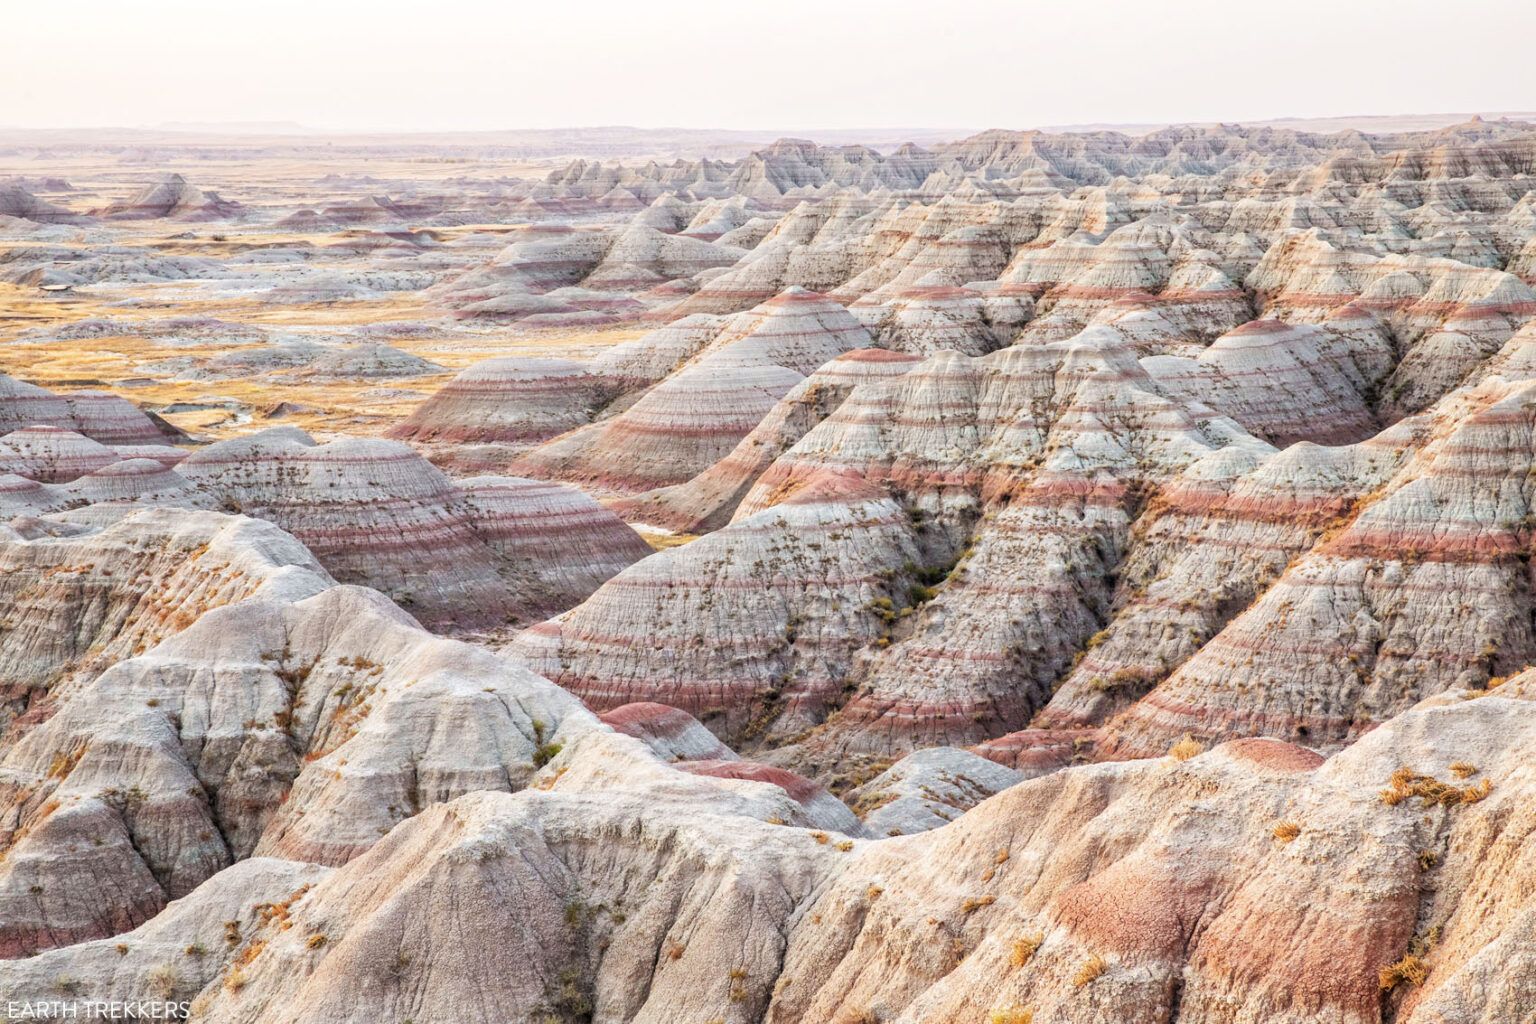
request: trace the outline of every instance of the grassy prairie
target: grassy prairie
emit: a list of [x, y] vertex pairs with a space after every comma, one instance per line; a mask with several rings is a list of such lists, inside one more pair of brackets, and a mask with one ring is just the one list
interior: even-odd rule
[[[238, 405], [239, 409], [219, 408], [165, 413], [167, 419], [200, 437], [215, 440], [258, 430], [277, 422], [295, 425], [325, 439], [335, 436], [379, 433], [406, 415], [451, 377], [451, 373], [392, 380], [307, 380], [302, 375], [281, 372], [227, 380], [177, 381], [145, 369], [160, 361], [182, 357], [203, 360], [257, 344], [168, 345], [130, 334], [41, 343], [16, 342], [19, 332], [95, 317], [143, 319], [198, 315], [271, 328], [340, 328], [372, 323], [437, 317], [412, 295], [395, 300], [278, 306], [251, 300], [155, 300], [155, 294], [176, 285], [144, 285], [134, 290], [142, 302], [131, 309], [116, 308], [88, 289], [60, 294], [0, 283], [0, 371], [58, 391], [91, 387], [117, 394], [156, 410], [175, 403], [199, 405]], [[644, 330], [635, 327], [531, 331], [508, 327], [477, 329], [466, 335], [383, 337], [378, 340], [456, 371], [482, 359], [502, 356], [535, 355], [587, 358], [613, 344], [639, 336]], [[278, 420], [264, 418], [264, 413], [281, 402], [302, 408]]]

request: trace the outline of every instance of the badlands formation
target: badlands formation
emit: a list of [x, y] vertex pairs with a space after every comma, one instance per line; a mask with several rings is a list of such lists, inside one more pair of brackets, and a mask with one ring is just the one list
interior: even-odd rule
[[1536, 1008], [1536, 123], [1478, 120], [1406, 132], [1183, 125], [1142, 135], [992, 131], [951, 142], [864, 147], [786, 139], [742, 153], [615, 159], [596, 141], [577, 159], [513, 159], [491, 142], [358, 143], [351, 148], [144, 138], [0, 150], [0, 1001], [31, 1006], [160, 999], [206, 1022], [649, 1024], [1530, 1024]]

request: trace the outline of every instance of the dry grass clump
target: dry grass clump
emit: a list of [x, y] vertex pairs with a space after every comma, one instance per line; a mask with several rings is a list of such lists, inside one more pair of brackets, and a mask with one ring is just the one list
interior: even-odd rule
[[148, 990], [150, 995], [162, 1000], [168, 1000], [174, 993], [180, 982], [179, 974], [174, 967], [168, 964], [160, 964], [151, 970], [148, 976]]
[[964, 900], [961, 907], [963, 913], [969, 914], [983, 907], [990, 906], [995, 903], [996, 899], [995, 895], [989, 894], [979, 897], [969, 897]]
[[988, 1019], [988, 1024], [1033, 1024], [1033, 1011], [1029, 1009], [1015, 1006], [993, 1008]]
[[1424, 935], [1413, 938], [1405, 955], [1394, 963], [1380, 969], [1378, 979], [1382, 991], [1390, 991], [1403, 982], [1416, 986], [1422, 986], [1429, 972], [1429, 966], [1425, 959], [1440, 940], [1442, 930], [1437, 926]]
[[1426, 979], [1429, 972], [1428, 966], [1422, 957], [1410, 952], [1398, 961], [1381, 969], [1379, 973], [1380, 988], [1384, 991], [1390, 991], [1404, 982], [1420, 987]]
[[1090, 984], [1108, 971], [1108, 965], [1102, 956], [1095, 954], [1081, 965], [1072, 982], [1075, 988], [1081, 989]]
[[69, 751], [56, 753], [51, 760], [47, 773], [48, 778], [62, 778], [68, 776], [74, 769], [82, 758], [86, 750], [86, 744], [81, 743]]
[[290, 917], [290, 910], [293, 904], [304, 897], [312, 886], [306, 883], [297, 889], [285, 900], [277, 903], [268, 903], [258, 904], [255, 909], [263, 925], [274, 925], [280, 930], [287, 930], [293, 926]]
[[[1476, 785], [1459, 787], [1405, 767], [1394, 772], [1390, 779], [1388, 788], [1382, 790], [1379, 795], [1382, 802], [1388, 806], [1395, 806], [1410, 798], [1418, 797], [1424, 807], [1439, 805], [1448, 807], [1479, 802], [1491, 793], [1492, 783], [1487, 779]], [[1470, 767], [1461, 762], [1456, 763], [1463, 767]]]
[[1193, 738], [1191, 734], [1186, 733], [1181, 739], [1170, 747], [1169, 755], [1177, 761], [1186, 761], [1205, 751], [1204, 745]]
[[1301, 833], [1301, 827], [1297, 823], [1290, 821], [1282, 821], [1275, 826], [1272, 833], [1275, 839], [1283, 843], [1289, 843], [1295, 840]]
[[1010, 950], [1010, 965], [1017, 968], [1025, 966], [1033, 957], [1043, 942], [1044, 937], [1043, 932], [1038, 931], [1030, 935], [1018, 938], [1012, 942]]
[[1448, 769], [1459, 779], [1465, 779], [1478, 773], [1478, 768], [1474, 765], [1464, 761], [1452, 762]]

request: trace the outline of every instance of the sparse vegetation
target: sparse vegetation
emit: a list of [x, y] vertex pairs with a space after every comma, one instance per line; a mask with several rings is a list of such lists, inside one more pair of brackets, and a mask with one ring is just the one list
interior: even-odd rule
[[867, 1007], [843, 1012], [833, 1019], [833, 1024], [881, 1024], [881, 1017], [873, 1010]]
[[1282, 821], [1274, 826], [1272, 833], [1275, 839], [1282, 843], [1288, 844], [1296, 839], [1301, 833], [1300, 825], [1292, 821]]
[[1492, 787], [1491, 781], [1485, 778], [1478, 784], [1460, 787], [1404, 767], [1394, 772], [1389, 781], [1389, 786], [1379, 793], [1380, 801], [1387, 806], [1395, 806], [1410, 798], [1419, 798], [1422, 807], [1439, 806], [1451, 807], [1479, 802], [1490, 794]]
[[984, 907], [993, 905], [996, 901], [996, 897], [991, 894], [987, 894], [980, 897], [970, 898], [966, 898], [962, 903], [961, 909], [964, 914], [970, 914]]
[[60, 779], [68, 776], [78, 764], [87, 749], [87, 744], [81, 743], [64, 752], [60, 752], [53, 755], [46, 775], [52, 779]]
[[1042, 944], [1044, 939], [1043, 932], [1038, 931], [1032, 934], [1015, 939], [1010, 946], [1010, 964], [1015, 968], [1021, 968], [1029, 963]]
[[1421, 986], [1427, 978], [1429, 971], [1428, 965], [1421, 956], [1410, 953], [1399, 960], [1381, 969], [1379, 973], [1379, 983], [1382, 990], [1389, 991], [1406, 982], [1415, 986]]
[[1080, 966], [1073, 978], [1072, 983], [1075, 988], [1081, 989], [1092, 983], [1106, 973], [1108, 969], [1108, 964], [1102, 956], [1094, 954]]
[[180, 984], [180, 977], [175, 967], [169, 964], [160, 964], [150, 971], [147, 980], [148, 994], [162, 1000], [168, 1000], [173, 996]]
[[1170, 747], [1168, 755], [1181, 762], [1186, 761], [1204, 752], [1204, 745], [1194, 739], [1191, 734], [1186, 733], [1181, 739]]
[[545, 991], [549, 1009], [553, 1011], [541, 1018], [556, 1022], [590, 1019], [593, 1007], [587, 986], [584, 982], [580, 970], [575, 967], [567, 967], [561, 971], [557, 982]]
[[988, 1018], [988, 1024], [1033, 1024], [1033, 1010], [1013, 1006], [992, 1008]]
[[1422, 985], [1427, 978], [1430, 969], [1426, 959], [1440, 939], [1440, 928], [1437, 926], [1424, 935], [1416, 936], [1412, 939], [1404, 956], [1397, 961], [1380, 969], [1378, 979], [1382, 991], [1390, 991], [1405, 982], [1416, 987]]

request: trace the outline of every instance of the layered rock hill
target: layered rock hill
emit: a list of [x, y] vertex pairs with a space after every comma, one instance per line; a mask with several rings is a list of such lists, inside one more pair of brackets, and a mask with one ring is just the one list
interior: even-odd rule
[[203, 610], [266, 592], [306, 593], [327, 576], [304, 547], [267, 524], [197, 513], [142, 508], [103, 528], [24, 516], [12, 519], [2, 533], [4, 628], [3, 656], [7, 722], [47, 705], [54, 688], [79, 683], [188, 626]]
[[817, 424], [842, 407], [859, 384], [904, 374], [920, 361], [916, 356], [874, 348], [853, 349], [823, 365], [786, 393], [731, 451], [685, 483], [660, 488], [613, 503], [614, 509], [627, 518], [686, 534], [703, 532], [725, 526], [758, 477]]
[[40, 224], [63, 224], [80, 222], [83, 218], [65, 208], [38, 198], [20, 182], [0, 182], [0, 218], [14, 218]]
[[792, 289], [753, 310], [729, 320], [700, 353], [621, 412], [597, 424], [540, 447], [515, 463], [516, 471], [592, 485], [606, 491], [632, 493], [686, 481], [723, 458], [805, 377], [836, 357], [871, 343], [867, 331], [840, 305], [805, 289]]
[[[319, 445], [292, 428], [276, 428], [248, 438], [209, 446], [184, 460], [177, 470], [217, 507], [273, 521], [302, 540], [337, 579], [380, 588], [425, 622], [441, 628], [469, 629], [492, 628], [536, 616], [539, 609], [557, 610], [650, 550], [641, 538], [590, 499], [571, 489], [526, 486], [523, 481], [484, 479], [463, 490], [410, 449], [395, 442], [353, 438]], [[554, 529], [562, 533], [563, 546], [540, 546], [537, 537]]]
[[485, 477], [457, 486], [412, 450], [396, 442], [350, 439], [319, 445], [301, 431], [281, 427], [191, 452], [165, 445], [123, 443], [149, 438], [169, 440], [158, 425], [123, 399], [91, 392], [62, 396], [4, 377], [0, 416], [15, 422], [63, 423], [72, 426], [28, 426], [0, 435], [0, 514], [109, 524], [137, 507], [160, 506], [242, 513], [278, 524], [306, 545], [337, 580], [381, 588], [427, 623], [449, 629], [483, 629], [536, 620], [577, 603], [616, 572], [649, 553], [650, 547], [618, 518], [572, 487], [513, 478]]
[[88, 391], [60, 394], [0, 374], [0, 433], [6, 434], [25, 428], [42, 426], [72, 431], [105, 445], [146, 445], [167, 444], [184, 438], [173, 427], [156, 421], [126, 400], [101, 391]]
[[[891, 568], [923, 561], [914, 529], [899, 505], [868, 487], [828, 474], [787, 502], [686, 545], [646, 558], [615, 577], [571, 612], [526, 631], [513, 644], [530, 666], [600, 710], [646, 699], [685, 709], [730, 738], [755, 738], [774, 723], [781, 730], [810, 727], [843, 699], [843, 687], [854, 653], [882, 635], [882, 622], [869, 611], [873, 603], [904, 591], [911, 572]], [[635, 655], [664, 637], [664, 656], [655, 660]]]
[[168, 218], [192, 220], [221, 220], [239, 216], [241, 209], [240, 204], [221, 199], [216, 193], [206, 192], [192, 184], [182, 175], [173, 173], [154, 183], [146, 186], [132, 196], [96, 211], [94, 215], [110, 220], [148, 220]]
[[936, 194], [958, 191], [969, 175], [984, 179], [1108, 185], [1118, 178], [1205, 176], [1238, 181], [1245, 173], [1262, 172], [1280, 180], [1341, 181], [1418, 180], [1529, 173], [1532, 150], [1528, 123], [1475, 121], [1429, 132], [1369, 134], [1358, 132], [1321, 133], [1239, 125], [1176, 126], [1135, 138], [1116, 132], [989, 131], [928, 150], [910, 144], [885, 155], [863, 146], [820, 146], [804, 140], [784, 139], [739, 161], [608, 166], [580, 160], [547, 176], [546, 184], [599, 195], [620, 187], [642, 197], [647, 191], [774, 197], [833, 185], [866, 191], [931, 189]]
[[320, 445], [293, 428], [275, 428], [244, 439], [217, 443], [175, 460], [155, 461], [153, 449], [112, 449], [75, 434], [35, 428], [0, 437], [0, 457], [10, 476], [0, 476], [0, 512], [26, 515], [65, 514], [76, 520], [111, 520], [139, 505], [169, 506], [240, 513], [275, 523], [303, 542], [337, 580], [381, 588], [422, 620], [443, 629], [488, 629], [534, 620], [570, 606], [621, 569], [650, 552], [645, 542], [612, 514], [573, 488], [512, 478], [485, 477], [457, 486], [408, 447], [392, 442], [352, 438]]

